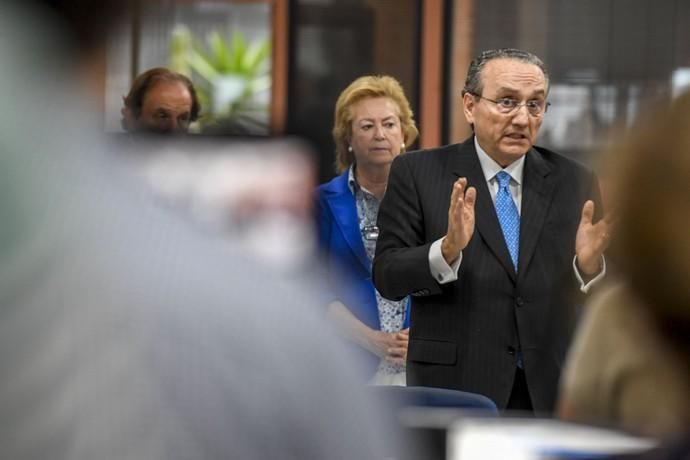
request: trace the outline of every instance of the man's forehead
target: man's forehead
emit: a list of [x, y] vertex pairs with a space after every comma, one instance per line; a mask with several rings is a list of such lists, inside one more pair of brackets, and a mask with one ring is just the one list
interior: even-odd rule
[[512, 74], [516, 73], [533, 74], [542, 78], [545, 79], [542, 69], [537, 65], [533, 63], [518, 59], [510, 58], [497, 58], [489, 61], [484, 65], [483, 74], [502, 74], [507, 73]]
[[157, 107], [179, 108], [180, 106], [191, 107], [192, 103], [192, 98], [188, 89], [183, 83], [176, 81], [163, 81], [155, 83], [144, 95], [144, 105], [154, 105]]
[[535, 90], [545, 92], [546, 90], [546, 79], [544, 73], [540, 67], [535, 64], [516, 59], [504, 58], [500, 58], [489, 61], [485, 65], [481, 76], [484, 87], [489, 86], [496, 90], [517, 91], [522, 89], [527, 86]]

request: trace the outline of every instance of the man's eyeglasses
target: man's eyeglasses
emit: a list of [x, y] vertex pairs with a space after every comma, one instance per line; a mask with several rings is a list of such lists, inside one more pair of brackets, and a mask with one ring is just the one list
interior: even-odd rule
[[510, 114], [516, 111], [519, 107], [526, 106], [530, 115], [537, 117], [542, 115], [547, 112], [550, 103], [542, 100], [529, 100], [521, 104], [518, 100], [511, 98], [502, 98], [495, 100], [487, 98], [475, 93], [469, 93], [474, 96], [487, 101], [494, 103], [501, 114]]

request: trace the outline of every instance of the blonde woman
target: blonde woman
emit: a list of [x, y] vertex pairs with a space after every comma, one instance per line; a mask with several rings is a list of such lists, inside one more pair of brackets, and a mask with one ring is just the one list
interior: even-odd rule
[[408, 338], [409, 300], [393, 301], [384, 298], [375, 290], [371, 278], [371, 270], [378, 233], [376, 223], [379, 206], [386, 189], [390, 167], [394, 159], [416, 140], [418, 133], [409, 103], [399, 82], [390, 76], [364, 76], [351, 83], [341, 94], [336, 102], [333, 135], [336, 147], [336, 168], [339, 175], [318, 188], [320, 242], [328, 257], [328, 263], [332, 273], [345, 274], [347, 282], [334, 281], [333, 288], [337, 298], [329, 305], [329, 313], [341, 333], [365, 352], [372, 364], [372, 384], [405, 385], [405, 366]]

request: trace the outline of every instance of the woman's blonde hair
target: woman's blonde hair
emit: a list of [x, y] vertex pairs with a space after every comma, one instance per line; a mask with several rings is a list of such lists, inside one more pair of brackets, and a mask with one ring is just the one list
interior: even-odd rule
[[352, 115], [351, 106], [364, 99], [379, 97], [386, 97], [393, 101], [397, 107], [405, 145], [409, 146], [417, 139], [418, 132], [409, 103], [399, 82], [394, 77], [377, 75], [375, 76], [363, 76], [352, 82], [340, 95], [336, 103], [334, 127], [332, 132], [336, 151], [336, 171], [341, 173], [351, 166], [354, 161], [354, 154], [349, 149], [352, 132]]

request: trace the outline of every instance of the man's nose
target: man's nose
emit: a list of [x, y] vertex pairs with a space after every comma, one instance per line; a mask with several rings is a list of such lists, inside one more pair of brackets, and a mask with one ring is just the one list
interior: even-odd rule
[[186, 131], [186, 126], [182, 123], [175, 119], [172, 119], [169, 123], [168, 127], [168, 131], [172, 133], [185, 133]]
[[527, 108], [526, 103], [518, 106], [513, 114], [512, 119], [512, 123], [520, 125], [525, 125], [528, 123], [530, 114]]

